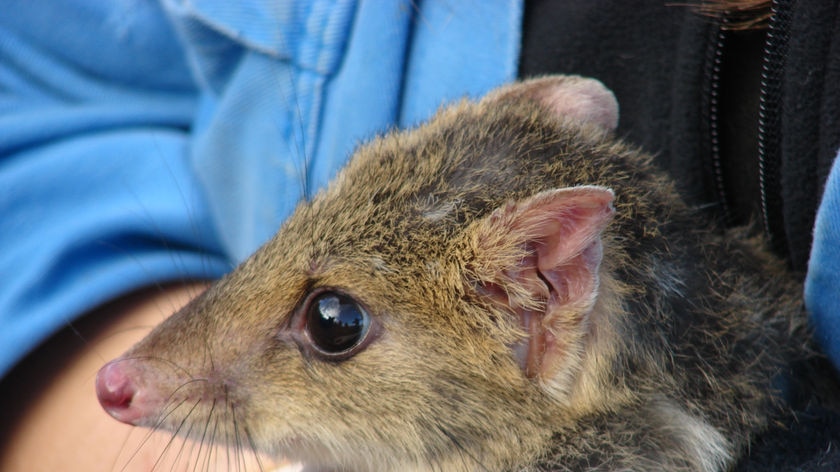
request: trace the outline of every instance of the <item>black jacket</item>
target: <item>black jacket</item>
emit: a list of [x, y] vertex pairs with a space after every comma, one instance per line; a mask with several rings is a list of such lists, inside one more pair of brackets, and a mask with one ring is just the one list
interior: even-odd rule
[[728, 225], [758, 221], [767, 231], [776, 250], [789, 259], [794, 270], [805, 271], [810, 247], [812, 225], [827, 174], [840, 146], [840, 2], [825, 0], [774, 2], [775, 13], [768, 30], [730, 31], [721, 27], [721, 19], [706, 17], [683, 5], [692, 2], [588, 0], [584, 1], [534, 0], [526, 2], [520, 70], [521, 77], [551, 73], [574, 73], [598, 78], [615, 92], [621, 108], [619, 134], [657, 156], [658, 162], [676, 177], [689, 203], [718, 212]]

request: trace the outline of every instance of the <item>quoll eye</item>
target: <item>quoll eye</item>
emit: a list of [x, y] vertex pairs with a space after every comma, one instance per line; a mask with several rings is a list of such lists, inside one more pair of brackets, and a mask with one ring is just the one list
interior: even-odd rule
[[328, 357], [338, 358], [354, 354], [353, 349], [363, 342], [370, 329], [371, 320], [369, 314], [351, 297], [334, 292], [325, 292], [313, 298], [306, 309], [306, 328], [314, 348], [320, 353]]

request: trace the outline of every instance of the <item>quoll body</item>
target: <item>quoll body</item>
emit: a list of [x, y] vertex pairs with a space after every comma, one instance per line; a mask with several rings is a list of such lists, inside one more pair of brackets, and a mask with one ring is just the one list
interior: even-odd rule
[[101, 368], [96, 391], [104, 408], [118, 420], [141, 426], [167, 429], [195, 439], [230, 442], [327, 470], [567, 471], [659, 470], [721, 471], [729, 468], [782, 406], [780, 389], [793, 361], [805, 355], [807, 342], [799, 285], [756, 239], [718, 229], [705, 214], [683, 203], [673, 182], [652, 165], [650, 157], [613, 137], [619, 111], [612, 93], [595, 80], [558, 75], [505, 86], [476, 102], [464, 101], [439, 111], [428, 123], [410, 131], [393, 132], [362, 146], [328, 188], [300, 206], [275, 237], [243, 264], [167, 320], [130, 351]]

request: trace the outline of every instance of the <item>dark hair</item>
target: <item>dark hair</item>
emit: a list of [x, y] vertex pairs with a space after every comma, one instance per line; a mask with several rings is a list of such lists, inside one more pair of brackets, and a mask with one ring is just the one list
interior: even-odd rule
[[724, 27], [731, 29], [758, 29], [767, 27], [770, 18], [772, 14], [771, 9], [771, 0], [700, 0], [699, 4], [694, 5], [695, 9], [702, 14], [715, 17], [724, 21]]

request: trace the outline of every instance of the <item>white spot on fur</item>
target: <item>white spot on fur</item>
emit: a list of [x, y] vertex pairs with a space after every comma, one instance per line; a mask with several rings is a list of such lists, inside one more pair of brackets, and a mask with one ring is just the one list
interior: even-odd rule
[[443, 220], [455, 210], [460, 203], [460, 200], [452, 200], [442, 203], [438, 203], [432, 196], [429, 199], [421, 210], [421, 216], [425, 219], [431, 222], [437, 222]]
[[391, 268], [387, 264], [382, 258], [376, 257], [370, 258], [370, 262], [375, 271], [387, 273], [391, 273], [396, 272]]
[[698, 472], [714, 472], [727, 469], [725, 468], [732, 461], [731, 445], [723, 435], [711, 425], [702, 419], [690, 414], [672, 401], [664, 399], [655, 403], [651, 409], [672, 436], [682, 447], [687, 454], [687, 458]]
[[426, 264], [426, 271], [432, 279], [436, 279], [440, 278], [441, 274], [441, 267], [439, 261], [427, 261]]
[[671, 265], [664, 263], [658, 259], [652, 260], [652, 267], [651, 271], [662, 292], [672, 294], [681, 297], [685, 297], [684, 292], [685, 284], [682, 278]]

